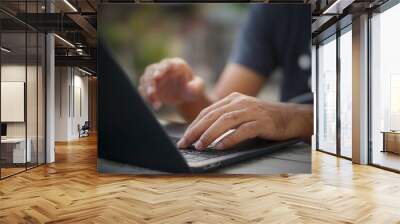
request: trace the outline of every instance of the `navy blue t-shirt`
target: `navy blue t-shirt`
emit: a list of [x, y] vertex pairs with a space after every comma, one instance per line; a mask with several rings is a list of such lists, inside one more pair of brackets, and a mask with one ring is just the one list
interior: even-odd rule
[[[310, 95], [311, 59], [311, 11], [309, 5], [275, 5], [257, 4], [251, 6], [248, 17], [242, 29], [239, 37], [231, 56], [231, 62], [240, 64], [264, 76], [269, 76], [278, 67], [282, 69], [283, 75], [281, 86], [281, 101], [288, 101], [301, 95]], [[312, 104], [312, 97], [309, 101]]]

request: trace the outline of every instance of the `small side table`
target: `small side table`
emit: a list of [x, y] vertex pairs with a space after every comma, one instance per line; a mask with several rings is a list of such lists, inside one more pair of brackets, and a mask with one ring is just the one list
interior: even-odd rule
[[400, 131], [384, 131], [380, 132], [383, 134], [383, 148], [382, 152], [389, 152], [393, 153], [400, 154]]

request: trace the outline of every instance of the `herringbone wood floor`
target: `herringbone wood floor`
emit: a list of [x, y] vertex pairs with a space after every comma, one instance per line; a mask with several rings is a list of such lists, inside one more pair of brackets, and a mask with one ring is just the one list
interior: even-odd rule
[[155, 177], [120, 175], [105, 175], [96, 173], [96, 145], [94, 136], [85, 139], [67, 144], [57, 144], [56, 163], [40, 167], [7, 179], [0, 181], [0, 223], [173, 223], [375, 223], [400, 223], [400, 175], [368, 166], [353, 165], [348, 161], [318, 152], [313, 152], [313, 175], [250, 176], [225, 176]]

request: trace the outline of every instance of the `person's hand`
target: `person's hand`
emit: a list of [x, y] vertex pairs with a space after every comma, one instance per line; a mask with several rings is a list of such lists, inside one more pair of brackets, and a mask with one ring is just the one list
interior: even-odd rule
[[258, 99], [237, 93], [234, 93], [202, 110], [186, 131], [183, 137], [178, 143], [178, 148], [186, 148], [195, 142], [195, 149], [204, 149], [224, 133], [232, 129], [236, 129], [218, 142], [215, 147], [218, 149], [225, 149], [230, 147], [245, 140], [257, 137], [270, 140], [284, 140], [296, 138], [310, 137], [312, 133], [313, 123], [312, 106], [284, 103], [279, 103], [265, 102]]
[[204, 92], [204, 85], [202, 79], [199, 77], [194, 75], [190, 66], [181, 58], [169, 58], [161, 61], [161, 62], [149, 65], [146, 69], [140, 80], [139, 89], [140, 94], [147, 100], [148, 100], [155, 109], [159, 109], [163, 104], [172, 105], [176, 105], [197, 100]]

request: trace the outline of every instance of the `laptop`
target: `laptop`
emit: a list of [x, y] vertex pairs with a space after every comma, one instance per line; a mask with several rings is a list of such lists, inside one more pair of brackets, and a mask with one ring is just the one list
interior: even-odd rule
[[177, 173], [205, 173], [226, 166], [261, 156], [299, 142], [297, 139], [286, 141], [268, 141], [260, 139], [252, 139], [237, 145], [231, 149], [223, 150], [216, 150], [211, 146], [205, 150], [197, 150], [192, 147], [185, 149], [178, 149], [176, 143], [182, 135], [186, 127], [186, 124], [173, 124], [161, 125], [150, 108], [137, 91], [134, 79], [119, 66], [104, 42], [99, 37], [98, 49], [98, 158], [110, 160], [159, 171]]

